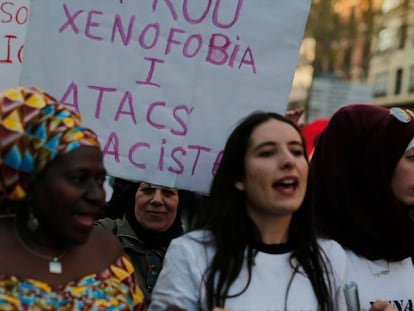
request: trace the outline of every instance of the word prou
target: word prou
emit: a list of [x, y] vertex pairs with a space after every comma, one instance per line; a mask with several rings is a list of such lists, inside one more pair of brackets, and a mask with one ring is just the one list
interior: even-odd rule
[[[128, 148], [128, 161], [135, 167], [141, 169], [146, 169], [148, 163], [138, 161], [138, 159], [155, 160], [157, 165], [158, 170], [162, 171], [166, 170], [174, 174], [181, 175], [187, 172], [183, 163], [185, 157], [191, 164], [190, 172], [188, 172], [191, 176], [194, 176], [200, 163], [203, 163], [203, 169], [205, 168], [206, 162], [203, 158], [207, 153], [211, 153], [211, 149], [205, 146], [197, 145], [178, 146], [167, 148], [167, 141], [164, 137], [161, 142], [161, 148], [155, 152], [159, 155], [158, 158], [151, 157], [153, 148], [150, 142], [137, 142]], [[104, 144], [103, 151], [104, 157], [112, 156], [117, 163], [120, 163], [120, 147], [118, 134], [115, 132], [111, 132], [106, 140]], [[214, 175], [222, 158], [222, 150], [215, 155], [215, 161], [211, 165], [211, 174]], [[166, 168], [164, 163], [165, 158], [170, 158], [174, 163]]]
[[[190, 17], [189, 10], [189, 3], [194, 3], [194, 1], [184, 0], [182, 6], [176, 6], [169, 0], [164, 0], [164, 2], [174, 20], [178, 20], [179, 18], [177, 11], [182, 11], [182, 15], [185, 21], [190, 24], [198, 24], [204, 22], [209, 12], [212, 7], [212, 0], [207, 0], [204, 10], [198, 18]], [[233, 27], [237, 22], [240, 16], [243, 0], [238, 0], [232, 21], [226, 24], [220, 22], [218, 17], [220, 14], [221, 0], [216, 0], [214, 6], [212, 14], [212, 24], [218, 28], [227, 29]], [[152, 7], [153, 12], [158, 9], [158, 0], [153, 0]], [[227, 5], [230, 2], [226, 1]], [[197, 1], [197, 6], [199, 3]], [[177, 3], [177, 1], [174, 2]]]
[[[63, 9], [66, 20], [59, 28], [59, 33], [65, 33], [70, 31], [76, 35], [82, 35], [89, 40], [108, 42], [115, 44], [118, 38], [124, 46], [128, 46], [132, 43], [145, 50], [160, 49], [159, 44], [163, 44], [164, 56], [169, 55], [173, 49], [179, 48], [178, 52], [185, 58], [193, 58], [199, 55], [203, 51], [202, 46], [209, 45], [203, 59], [208, 63], [221, 66], [226, 65], [231, 68], [235, 67], [236, 59], [238, 63], [236, 67], [239, 69], [244, 66], [250, 67], [253, 73], [256, 74], [256, 66], [254, 56], [251, 47], [247, 45], [243, 47], [237, 43], [240, 39], [238, 35], [234, 41], [227, 35], [219, 33], [210, 34], [206, 39], [202, 34], [196, 33], [188, 34], [184, 29], [173, 27], [169, 27], [167, 35], [161, 35], [161, 28], [160, 23], [156, 22], [144, 25], [141, 30], [137, 27], [141, 25], [137, 20], [137, 15], [131, 15], [127, 21], [123, 21], [121, 15], [106, 16], [104, 11], [92, 10], [89, 11], [79, 10], [71, 12], [67, 5], [63, 3]], [[101, 24], [106, 24], [111, 21], [111, 28], [101, 27]], [[105, 34], [105, 30], [111, 30]]]

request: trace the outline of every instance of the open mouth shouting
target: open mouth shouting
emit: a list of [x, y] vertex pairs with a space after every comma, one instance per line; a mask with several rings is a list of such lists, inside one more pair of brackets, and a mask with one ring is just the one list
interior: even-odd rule
[[288, 176], [278, 180], [273, 184], [273, 188], [279, 192], [280, 193], [286, 195], [291, 195], [295, 194], [296, 191], [299, 186], [299, 179], [296, 177], [292, 176]]

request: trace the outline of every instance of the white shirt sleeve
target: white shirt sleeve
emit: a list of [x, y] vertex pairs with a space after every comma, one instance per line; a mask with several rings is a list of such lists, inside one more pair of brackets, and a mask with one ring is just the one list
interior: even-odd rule
[[164, 259], [163, 267], [159, 276], [152, 294], [151, 302], [148, 311], [164, 311], [169, 306], [175, 306], [188, 311], [192, 311], [203, 310], [201, 299], [201, 293], [204, 292], [204, 283], [202, 279], [203, 274], [206, 268], [206, 258], [199, 252], [205, 252], [205, 248], [198, 242], [187, 235], [185, 235], [172, 241], [168, 249]]

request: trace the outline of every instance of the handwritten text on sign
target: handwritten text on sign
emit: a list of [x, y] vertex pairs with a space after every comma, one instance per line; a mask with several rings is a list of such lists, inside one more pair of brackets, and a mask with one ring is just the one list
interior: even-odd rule
[[26, 30], [29, 13], [29, 1], [15, 0], [0, 0], [0, 90], [16, 86], [19, 82], [22, 59], [22, 55]]
[[[73, 109], [80, 111], [86, 123], [97, 131], [104, 150], [106, 164], [111, 174], [121, 177], [144, 180], [193, 190], [206, 191], [220, 159], [224, 141], [237, 120], [254, 110], [285, 111], [296, 59], [309, 5], [303, 2], [292, 4], [287, 0], [267, 0], [259, 5], [253, 0], [157, 1], [103, 0], [98, 3], [88, 1], [36, 0], [32, 5], [23, 66], [22, 83], [43, 87]], [[302, 22], [292, 21], [291, 15], [303, 17]], [[45, 43], [51, 47], [50, 51], [44, 48]]]

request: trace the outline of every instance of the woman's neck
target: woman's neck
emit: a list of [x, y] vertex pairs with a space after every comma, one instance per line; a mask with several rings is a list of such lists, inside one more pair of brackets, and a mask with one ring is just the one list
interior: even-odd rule
[[257, 227], [260, 232], [262, 240], [261, 242], [265, 244], [280, 244], [288, 242], [288, 235], [289, 227], [291, 219], [291, 215], [288, 215], [280, 217], [265, 217], [259, 218], [255, 217], [251, 217], [252, 221], [256, 224]]
[[63, 251], [68, 249], [69, 245], [58, 239], [55, 235], [47, 233], [41, 226], [35, 231], [31, 232], [28, 228], [25, 220], [18, 217], [16, 217], [14, 227], [15, 234], [18, 239], [23, 242], [26, 246], [31, 248], [31, 249], [39, 251], [51, 256], [55, 256]]

